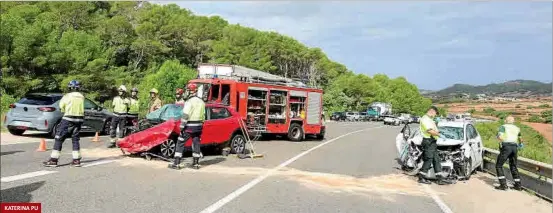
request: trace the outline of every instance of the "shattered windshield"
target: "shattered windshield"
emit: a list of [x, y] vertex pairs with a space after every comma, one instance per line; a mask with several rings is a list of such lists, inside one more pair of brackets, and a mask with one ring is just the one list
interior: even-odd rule
[[463, 128], [459, 127], [452, 127], [446, 126], [437, 127], [442, 135], [443, 134], [446, 138], [450, 139], [459, 140], [464, 140], [464, 135]]

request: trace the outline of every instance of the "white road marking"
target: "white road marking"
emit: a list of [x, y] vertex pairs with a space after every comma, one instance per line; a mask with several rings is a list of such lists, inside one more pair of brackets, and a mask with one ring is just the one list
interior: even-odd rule
[[51, 174], [56, 173], [59, 171], [54, 171], [42, 170], [40, 171], [32, 172], [23, 174], [6, 177], [2, 177], [1, 180], [1, 182], [10, 182], [25, 179], [39, 176]]
[[432, 198], [438, 206], [439, 206], [443, 213], [453, 213], [453, 212], [440, 198], [435, 191], [431, 189], [428, 185], [424, 185], [423, 187], [424, 187], [426, 191]]
[[117, 160], [101, 160], [103, 161], [99, 161], [92, 163], [83, 165], [82, 167], [89, 167], [105, 164], [114, 162]]
[[346, 136], [371, 129], [376, 129], [384, 126], [379, 126], [377, 127], [373, 127], [355, 131], [342, 135], [327, 141], [299, 154], [268, 171], [264, 174], [251, 181], [213, 204], [201, 211], [200, 213], [212, 213], [214, 212], [226, 204], [239, 196], [265, 179], [270, 176], [277, 171], [290, 164], [298, 159], [314, 150], [339, 139]]

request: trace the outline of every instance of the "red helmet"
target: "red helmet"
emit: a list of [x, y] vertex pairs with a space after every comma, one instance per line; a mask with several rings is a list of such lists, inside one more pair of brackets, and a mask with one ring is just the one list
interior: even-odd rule
[[185, 94], [184, 93], [184, 90], [180, 88], [177, 88], [176, 93], [176, 94], [181, 95]]
[[191, 91], [193, 92], [197, 90], [197, 85], [193, 83], [189, 83], [187, 86], [187, 90]]

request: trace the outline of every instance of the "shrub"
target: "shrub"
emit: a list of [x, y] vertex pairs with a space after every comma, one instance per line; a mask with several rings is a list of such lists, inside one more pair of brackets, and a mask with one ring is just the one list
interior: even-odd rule
[[473, 114], [476, 112], [476, 109], [472, 108], [473, 109], [470, 109], [466, 112]]
[[494, 108], [488, 107], [484, 109], [483, 112], [486, 113], [492, 113], [496, 111]]
[[535, 123], [539, 123], [543, 122], [543, 121], [540, 117], [536, 115], [533, 115], [526, 121]]
[[550, 110], [546, 111], [543, 111], [541, 114], [541, 118], [542, 118], [544, 123], [552, 123], [552, 111], [548, 111]]
[[540, 107], [538, 108], [550, 108], [552, 107], [548, 104], [543, 104], [538, 106]]
[[536, 107], [533, 106], [527, 106], [527, 109], [532, 109]]
[[521, 105], [519, 104], [514, 107], [516, 108], [521, 108]]

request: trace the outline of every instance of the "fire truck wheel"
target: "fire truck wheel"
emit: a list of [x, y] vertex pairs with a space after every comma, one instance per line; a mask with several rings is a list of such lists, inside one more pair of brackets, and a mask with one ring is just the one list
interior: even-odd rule
[[291, 124], [288, 134], [288, 138], [292, 141], [300, 141], [303, 139], [304, 133], [302, 128], [300, 124], [296, 123], [292, 123], [294, 124]]
[[231, 149], [231, 152], [235, 154], [243, 154], [245, 150], [246, 146], [246, 140], [244, 136], [240, 134], [236, 134], [232, 137], [230, 145]]

